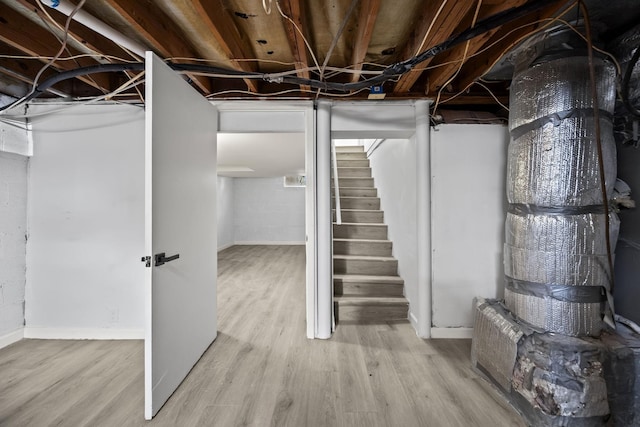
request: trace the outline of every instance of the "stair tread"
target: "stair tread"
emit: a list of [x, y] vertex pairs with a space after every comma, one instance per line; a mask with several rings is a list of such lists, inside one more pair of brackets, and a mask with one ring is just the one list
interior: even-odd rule
[[333, 276], [334, 280], [338, 280], [344, 282], [352, 282], [359, 283], [363, 282], [395, 284], [400, 285], [404, 284], [404, 280], [398, 276], [378, 276], [368, 275], [346, 274], [334, 274]]
[[354, 255], [338, 254], [334, 254], [333, 259], [356, 260], [379, 261], [398, 261], [393, 257], [382, 256], [362, 255]]
[[379, 199], [379, 196], [342, 196], [341, 194], [340, 198], [341, 200], [344, 199]]
[[[339, 209], [343, 212], [354, 213], [359, 213], [363, 212], [372, 213], [370, 212], [379, 213], [383, 213], [383, 211], [379, 209], [358, 209], [344, 208]], [[333, 208], [332, 210], [334, 211], [337, 209]]]
[[338, 224], [335, 222], [334, 221], [333, 225], [340, 225], [345, 226], [343, 225], [360, 226], [371, 226], [382, 227], [386, 227], [386, 224], [378, 223], [354, 223], [348, 222], [350, 223], [344, 222], [341, 223], [343, 224]]
[[376, 188], [366, 187], [354, 187], [340, 186], [340, 189], [349, 190], [364, 190], [362, 189], [371, 190]]
[[388, 305], [408, 305], [408, 302], [404, 296], [388, 297], [390, 296], [382, 297], [374, 297], [352, 296], [335, 296], [334, 299], [342, 305], [379, 305], [383, 306]]
[[342, 242], [367, 243], [392, 243], [390, 240], [386, 239], [369, 239], [347, 238], [338, 238], [340, 237], [332, 239], [335, 241]]

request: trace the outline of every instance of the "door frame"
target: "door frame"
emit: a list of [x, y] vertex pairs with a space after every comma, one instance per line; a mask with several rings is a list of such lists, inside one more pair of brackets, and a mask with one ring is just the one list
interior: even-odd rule
[[306, 267], [306, 333], [308, 339], [318, 338], [317, 283], [317, 226], [316, 203], [316, 150], [315, 113], [313, 101], [270, 101], [248, 100], [246, 101], [211, 101], [218, 108], [218, 132], [233, 133], [305, 133], [305, 160], [306, 176], [305, 199]]

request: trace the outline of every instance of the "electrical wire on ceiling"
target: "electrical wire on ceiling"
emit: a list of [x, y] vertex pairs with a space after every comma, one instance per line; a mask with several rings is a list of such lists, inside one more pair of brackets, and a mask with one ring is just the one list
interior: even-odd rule
[[[229, 94], [236, 94], [251, 95], [257, 98], [266, 97], [264, 98], [279, 96], [286, 94], [293, 93], [306, 93], [312, 95], [317, 95], [317, 91], [302, 89], [301, 87], [296, 89], [292, 89], [276, 92], [261, 94], [244, 90], [236, 89], [222, 91], [213, 93], [206, 96], [207, 99], [212, 99], [218, 96]], [[320, 95], [330, 97], [334, 97], [338, 98], [343, 97], [350, 97], [357, 94], [368, 90], [368, 88], [364, 88], [352, 93], [344, 94], [340, 93], [336, 93], [320, 92]]]
[[[433, 113], [435, 116], [440, 100], [441, 94], [445, 87], [449, 85], [457, 76], [462, 68], [467, 58], [467, 55], [470, 43], [470, 40], [466, 42], [465, 47], [463, 54], [462, 59], [459, 66], [456, 71], [440, 88], [437, 95], [434, 105], [433, 109]], [[472, 29], [475, 26], [482, 3], [482, 0], [478, 0], [471, 26]]]
[[[267, 0], [262, 0], [262, 5], [264, 10], [267, 15], [269, 15], [271, 14], [272, 6], [272, 0]], [[268, 1], [268, 7], [267, 5], [267, 1]]]
[[[549, 21], [542, 26], [531, 31], [515, 40], [506, 47], [489, 66], [486, 67], [485, 74], [493, 68], [503, 57], [507, 53], [524, 40], [535, 34], [543, 31], [547, 29], [556, 22], [562, 22], [574, 31], [582, 36], [586, 42], [586, 38], [577, 29], [577, 28], [561, 18], [570, 12], [578, 4], [578, 0], [575, 1], [575, 2], [568, 6], [556, 17], [545, 19]], [[451, 101], [464, 93], [476, 82], [471, 82], [456, 94], [440, 102], [442, 104]], [[536, 22], [528, 24], [522, 27], [530, 26], [541, 21], [536, 21]], [[607, 55], [613, 57], [610, 53], [603, 51], [601, 52]], [[507, 37], [508, 34], [503, 37]], [[616, 63], [615, 58], [613, 58]]]
[[475, 81], [474, 84], [478, 85], [484, 88], [496, 102], [499, 105], [503, 108], [508, 112], [510, 111], [508, 107], [501, 102], [491, 90], [491, 89], [479, 81]]
[[20, 128], [25, 130], [24, 124], [25, 123], [19, 120], [32, 119], [37, 117], [41, 117], [62, 112], [75, 107], [85, 105], [90, 105], [100, 101], [110, 101], [120, 94], [134, 87], [136, 87], [146, 82], [142, 78], [145, 73], [143, 70], [118, 87], [117, 89], [106, 94], [90, 98], [85, 101], [66, 105], [65, 107], [57, 109], [49, 110], [37, 113], [13, 114], [9, 116], [0, 116], [0, 121]]
[[322, 81], [323, 79], [325, 70], [329, 61], [334, 50], [337, 45], [338, 41], [342, 35], [350, 18], [354, 11], [356, 6], [359, 2], [359, 0], [352, 0], [349, 8], [337, 32], [333, 38], [322, 65], [320, 69], [320, 73], [319, 80]]
[[283, 12], [280, 6], [280, 0], [276, 0], [276, 7], [280, 15], [291, 23], [297, 32], [303, 40], [309, 52], [316, 67], [320, 68], [319, 64], [315, 55], [308, 41], [304, 35], [302, 31], [294, 21], [293, 19], [292, 19]]
[[[329, 82], [295, 76], [298, 71], [291, 71], [291, 75], [239, 71], [225, 68], [198, 64], [168, 64], [173, 70], [181, 72], [197, 72], [220, 75], [227, 77], [237, 77], [262, 80], [270, 82], [309, 86], [325, 93], [338, 92], [347, 93], [381, 85], [386, 82], [398, 78], [424, 61], [473, 38], [546, 6], [556, 3], [557, 0], [532, 0], [520, 6], [506, 10], [479, 21], [474, 26], [463, 31], [411, 58], [388, 66], [381, 70], [380, 74], [357, 82], [347, 83]], [[45, 81], [39, 85], [34, 84], [33, 91], [21, 99], [11, 104], [0, 107], [1, 112], [33, 99], [49, 87], [63, 80], [84, 75], [100, 72], [131, 71], [141, 71], [144, 67], [144, 63], [128, 63], [124, 64], [102, 64], [63, 72]], [[276, 5], [281, 15], [292, 23], [305, 41], [306, 46], [310, 49], [308, 42], [294, 21], [283, 13], [277, 0]], [[311, 49], [317, 69], [321, 69]]]
[[64, 30], [64, 35], [61, 47], [54, 57], [45, 64], [39, 71], [36, 75], [33, 82], [31, 93], [35, 92], [39, 79], [46, 69], [48, 69], [65, 50], [69, 36], [69, 27], [73, 17], [82, 7], [87, 0], [81, 0], [76, 6], [67, 18], [65, 23]]
[[[140, 63], [136, 60], [128, 60], [120, 57], [104, 54], [86, 53], [84, 54], [80, 54], [69, 56], [60, 57], [55, 60], [57, 62], [75, 60], [81, 58], [93, 58], [97, 59], [102, 58], [127, 63]], [[55, 57], [49, 56], [38, 56], [16, 55], [8, 55], [0, 54], [0, 58], [7, 59], [37, 60], [50, 60]]]

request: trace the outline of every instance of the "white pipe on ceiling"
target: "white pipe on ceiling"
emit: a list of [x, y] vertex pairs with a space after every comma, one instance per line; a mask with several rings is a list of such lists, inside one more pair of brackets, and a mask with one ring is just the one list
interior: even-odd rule
[[[137, 42], [125, 36], [116, 30], [83, 10], [79, 10], [74, 14], [72, 19], [98, 33], [131, 52], [143, 58], [145, 53], [149, 49]], [[72, 13], [76, 6], [66, 0], [40, 0], [43, 4], [68, 16]]]

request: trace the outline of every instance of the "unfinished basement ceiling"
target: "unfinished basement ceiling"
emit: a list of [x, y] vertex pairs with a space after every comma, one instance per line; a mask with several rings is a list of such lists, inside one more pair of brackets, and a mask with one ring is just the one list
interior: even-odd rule
[[[550, 24], [550, 17], [556, 16], [574, 3], [554, 0], [326, 0], [86, 0], [81, 9], [111, 27], [117, 32], [173, 63], [191, 67], [184, 75], [198, 91], [212, 98], [259, 98], [274, 97], [303, 98], [328, 97], [367, 98], [370, 84], [362, 84], [362, 90], [336, 90], [336, 84], [356, 82], [375, 77], [387, 66], [412, 58], [496, 14], [521, 6], [532, 7], [530, 12], [511, 20], [420, 63], [401, 76], [396, 69], [383, 85], [387, 98], [437, 98], [448, 105], [491, 106], [508, 102], [508, 82], [473, 84], [493, 67], [510, 47], [528, 34]], [[66, 16], [36, 0], [0, 0], [0, 93], [18, 99], [29, 92], [39, 71], [60, 48]], [[127, 51], [94, 30], [72, 21], [69, 27], [66, 49], [38, 79], [40, 84], [61, 73], [99, 64], [122, 64], [141, 61], [140, 56]], [[85, 75], [62, 81], [48, 88], [43, 96], [73, 98], [111, 93], [139, 73], [140, 66], [133, 70]], [[609, 34], [640, 18], [640, 10], [633, 0], [617, 1], [614, 8], [603, 8], [600, 0], [588, 0], [598, 32]], [[139, 100], [144, 92], [140, 84], [115, 95], [117, 99]], [[308, 84], [309, 79], [328, 86], [319, 92]], [[220, 69], [193, 70], [193, 64]], [[60, 0], [75, 8], [79, 1]], [[575, 20], [576, 14], [572, 12], [564, 16]], [[262, 73], [286, 73], [264, 77]], [[229, 79], [228, 70], [239, 74]], [[241, 73], [260, 73], [250, 78]]]

